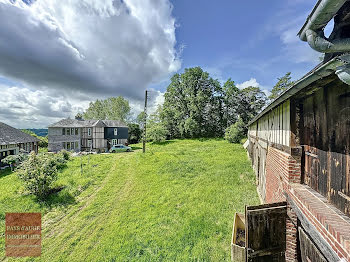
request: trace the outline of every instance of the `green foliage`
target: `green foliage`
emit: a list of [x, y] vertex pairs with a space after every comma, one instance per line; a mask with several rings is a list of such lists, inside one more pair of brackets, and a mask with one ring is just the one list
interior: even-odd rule
[[128, 125], [128, 143], [133, 144], [138, 143], [140, 140], [142, 136], [142, 132], [139, 125], [138, 124], [130, 123]]
[[[250, 120], [261, 111], [264, 106], [265, 106], [267, 102], [267, 98], [264, 92], [258, 87], [253, 87], [251, 86], [240, 90], [239, 95], [239, 104], [236, 111], [237, 115], [241, 118], [243, 122], [247, 125]], [[245, 126], [245, 133], [247, 132], [247, 128]]]
[[43, 137], [45, 136], [39, 136], [32, 131], [27, 129], [22, 129], [21, 131], [39, 139], [39, 144], [38, 142], [39, 147], [45, 148], [48, 147], [48, 138], [47, 136]]
[[273, 101], [274, 100], [282, 93], [293, 85], [294, 83], [295, 82], [291, 81], [291, 72], [287, 72], [283, 77], [279, 78], [278, 77], [278, 81], [274, 87], [272, 88], [271, 93], [269, 97], [269, 99]]
[[23, 152], [21, 149], [20, 152], [16, 155], [10, 155], [5, 158], [1, 160], [2, 162], [11, 166], [11, 167], [15, 167], [19, 165], [28, 158], [28, 154]]
[[[203, 71], [200, 67], [185, 69], [184, 74], [176, 74], [173, 76], [165, 94], [165, 100], [162, 112], [160, 115], [162, 123], [168, 131], [170, 138], [220, 137], [223, 136], [226, 128], [237, 122], [240, 117], [246, 125], [266, 104], [267, 100], [265, 93], [258, 87], [248, 87], [241, 90], [236, 87], [234, 81], [229, 79], [221, 86], [219, 82], [211, 78], [208, 73]], [[244, 134], [248, 131], [244, 126]]]
[[199, 67], [185, 69], [184, 74], [176, 74], [173, 76], [165, 94], [165, 101], [163, 107], [162, 121], [169, 132], [170, 137], [212, 137], [223, 135], [222, 121], [221, 96], [222, 90], [219, 82], [211, 78], [208, 73], [204, 71]]
[[168, 132], [165, 126], [162, 125], [162, 123], [158, 123], [156, 124], [152, 124], [147, 130], [147, 140], [149, 141], [158, 142], [162, 142], [166, 140]]
[[239, 119], [236, 123], [232, 125], [225, 130], [225, 139], [229, 141], [231, 143], [239, 143], [241, 140], [245, 135], [245, 125], [242, 119]]
[[40, 199], [45, 198], [49, 194], [52, 189], [52, 185], [57, 179], [57, 166], [62, 159], [48, 154], [43, 154], [37, 155], [33, 152], [31, 152], [28, 159], [22, 162], [21, 166], [18, 169], [18, 176], [23, 182], [26, 189], [32, 194], [36, 196]]
[[163, 112], [163, 107], [159, 105], [156, 111], [156, 112], [151, 115], [150, 114], [149, 120], [147, 124], [147, 139], [148, 141], [159, 142], [165, 141], [168, 135], [168, 131], [167, 129], [161, 120], [161, 116]]
[[71, 155], [69, 151], [68, 153], [68, 151], [64, 149], [60, 151], [58, 155], [61, 155], [62, 156], [64, 160], [68, 161], [69, 160]]
[[97, 100], [94, 102], [90, 102], [89, 107], [83, 115], [83, 119], [102, 119], [126, 121], [130, 115], [130, 108], [129, 101], [121, 96], [116, 97], [111, 97], [104, 100]]

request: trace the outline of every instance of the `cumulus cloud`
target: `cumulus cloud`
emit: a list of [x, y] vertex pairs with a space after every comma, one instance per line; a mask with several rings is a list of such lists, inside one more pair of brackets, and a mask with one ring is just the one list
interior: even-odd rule
[[268, 88], [265, 87], [259, 84], [259, 83], [255, 78], [251, 78], [251, 79], [242, 83], [236, 85], [239, 89], [243, 89], [249, 87], [258, 87], [264, 92], [266, 96], [269, 96], [271, 93]]
[[55, 96], [48, 91], [38, 90], [32, 90], [28, 88], [20, 88], [15, 86], [11, 87], [0, 85], [0, 121], [9, 124], [18, 128], [23, 128], [46, 127], [50, 124], [56, 122], [62, 118], [73, 117], [78, 112], [80, 112], [87, 108], [89, 101], [83, 101], [72, 98], [68, 98], [63, 96]]
[[251, 86], [254, 87], [259, 87], [260, 85], [255, 78], [251, 78], [251, 79], [242, 83], [238, 84], [237, 83], [237, 87], [240, 89], [243, 89]]
[[157, 82], [163, 79], [180, 68], [181, 64], [175, 49], [176, 40], [175, 35], [175, 20], [172, 16], [172, 4], [167, 0], [70, 0], [40, 0], [26, 4], [21, 1], [0, 0], [0, 75], [20, 82], [28, 86], [43, 90], [51, 89], [66, 94], [77, 91], [84, 95], [93, 97], [102, 96], [122, 95], [130, 99], [140, 100], [143, 96], [143, 91], [149, 84]]

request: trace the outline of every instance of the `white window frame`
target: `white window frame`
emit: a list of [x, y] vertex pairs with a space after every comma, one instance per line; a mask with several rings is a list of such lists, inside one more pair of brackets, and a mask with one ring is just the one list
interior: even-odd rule
[[117, 136], [118, 134], [118, 129], [116, 128], [114, 128], [114, 135]]
[[91, 128], [88, 128], [88, 136], [91, 136]]
[[112, 139], [112, 145], [114, 146], [118, 144], [118, 139]]
[[88, 148], [90, 149], [92, 146], [92, 140], [90, 138], [88, 141]]

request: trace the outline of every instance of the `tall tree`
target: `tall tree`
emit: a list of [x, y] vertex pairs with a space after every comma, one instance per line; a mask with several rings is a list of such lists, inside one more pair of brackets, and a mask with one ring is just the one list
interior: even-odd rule
[[[246, 125], [247, 125], [250, 120], [261, 111], [266, 104], [267, 102], [267, 98], [264, 92], [258, 87], [253, 87], [251, 86], [240, 90], [239, 95], [239, 103], [237, 109], [237, 113], [238, 115]], [[245, 128], [245, 133], [247, 130], [247, 128]]]
[[223, 110], [224, 118], [223, 127], [226, 128], [230, 126], [235, 123], [238, 119], [238, 112], [237, 114], [239, 103], [239, 94], [240, 90], [236, 87], [235, 83], [230, 78], [224, 83], [223, 88], [223, 92], [224, 96], [223, 103]]
[[287, 72], [283, 77], [279, 78], [278, 77], [278, 81], [276, 84], [272, 89], [269, 98], [271, 101], [275, 100], [278, 96], [294, 84], [293, 80], [292, 82], [291, 79], [291, 72]]
[[208, 73], [204, 71], [199, 67], [185, 69], [184, 74], [176, 74], [171, 78], [171, 82], [167, 89], [165, 96], [164, 108], [162, 114], [162, 119], [171, 137], [200, 137], [219, 136], [223, 134], [223, 131], [221, 122], [223, 117], [222, 110], [222, 90], [219, 82], [211, 78]]
[[102, 119], [117, 120], [126, 121], [130, 115], [130, 108], [128, 100], [127, 100], [121, 96], [116, 97], [111, 97], [104, 100], [97, 100], [94, 102], [90, 102], [89, 107], [83, 115], [84, 119]]

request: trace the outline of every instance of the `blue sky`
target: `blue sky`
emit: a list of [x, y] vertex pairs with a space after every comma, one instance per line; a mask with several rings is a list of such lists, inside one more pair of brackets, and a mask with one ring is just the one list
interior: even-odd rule
[[237, 83], [241, 83], [253, 78], [263, 87], [269, 89], [276, 83], [276, 79], [291, 70], [293, 78], [299, 78], [319, 62], [317, 54], [305, 43], [300, 41], [296, 34], [303, 24], [307, 16], [315, 4], [315, 0], [290, 0], [274, 0], [264, 1], [254, 0], [238, 1], [226, 0], [222, 1], [182, 0], [172, 0], [174, 16], [178, 25], [176, 32], [178, 50], [183, 44], [182, 61], [182, 67], [180, 71], [187, 67], [200, 66], [208, 71], [216, 78], [224, 80], [230, 77]]
[[[83, 112], [88, 106], [90, 101], [121, 95], [129, 100], [134, 117], [142, 110], [145, 89], [155, 89], [151, 103], [151, 110], [164, 101], [164, 93], [172, 75], [183, 72], [185, 68], [199, 66], [209, 72], [211, 76], [223, 82], [230, 78], [235, 81], [238, 87], [259, 86], [267, 93], [281, 76], [290, 71], [294, 80], [298, 79], [318, 64], [320, 55], [311, 49], [308, 44], [299, 40], [297, 34], [317, 0], [248, 0], [244, 1], [222, 0], [218, 1], [200, 0], [21, 0], [0, 0], [0, 94], [0, 120], [19, 128], [44, 127], [66, 117], [74, 117], [77, 112]], [[332, 29], [330, 24], [326, 32]]]

